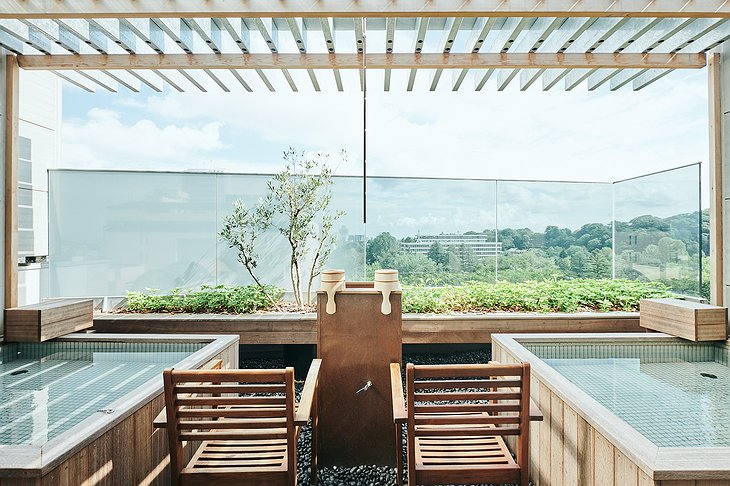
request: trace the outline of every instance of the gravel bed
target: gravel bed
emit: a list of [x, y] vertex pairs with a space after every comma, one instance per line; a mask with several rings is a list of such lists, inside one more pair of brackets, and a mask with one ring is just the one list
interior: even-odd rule
[[[350, 468], [340, 467], [324, 467], [319, 469], [317, 486], [390, 486], [396, 484], [396, 473], [395, 468], [385, 466], [364, 465]], [[403, 355], [403, 363], [426, 364], [450, 364], [487, 363], [491, 358], [491, 351], [488, 347], [480, 350], [448, 353], [412, 353]], [[298, 484], [305, 486], [313, 486], [310, 481], [311, 447], [311, 427], [302, 427], [297, 447], [298, 461]], [[250, 358], [241, 360], [240, 368], [281, 368], [285, 365], [282, 359], [271, 358]], [[303, 387], [303, 382], [295, 382], [296, 395], [298, 400]], [[402, 431], [402, 443], [405, 443], [405, 427]], [[404, 449], [403, 465], [406, 465]]]

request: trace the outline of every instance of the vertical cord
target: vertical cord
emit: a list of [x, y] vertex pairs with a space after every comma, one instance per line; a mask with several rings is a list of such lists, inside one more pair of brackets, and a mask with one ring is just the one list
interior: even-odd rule
[[367, 89], [366, 56], [367, 49], [366, 36], [366, 20], [363, 16], [361, 20], [362, 24], [363, 38], [363, 42], [362, 51], [363, 67], [362, 71], [363, 75], [363, 82], [362, 86], [363, 98], [363, 224], [367, 224]]
[[499, 245], [499, 231], [498, 208], [498, 204], [499, 198], [498, 189], [499, 181], [495, 179], [495, 284], [498, 280], [498, 273], [500, 253], [498, 249]]
[[612, 279], [616, 279], [616, 199], [615, 190], [617, 182], [613, 182], [611, 185], [612, 190], [611, 193], [611, 200], [612, 204], [611, 211], [611, 230], [612, 236], [611, 241], [612, 249], [611, 247], [612, 255]]

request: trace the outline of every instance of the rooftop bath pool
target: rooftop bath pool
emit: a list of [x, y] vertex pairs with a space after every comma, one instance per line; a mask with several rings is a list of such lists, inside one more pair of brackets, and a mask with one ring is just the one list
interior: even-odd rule
[[530, 361], [533, 372], [532, 395], [547, 419], [534, 430], [542, 449], [531, 453], [537, 484], [560, 484], [553, 481], [556, 468], [580, 484], [645, 484], [673, 485], [675, 481], [703, 481], [703, 485], [727, 484], [730, 479], [730, 369], [727, 364], [730, 350], [727, 342], [693, 343], [658, 333], [643, 334], [527, 335], [493, 335], [493, 357], [500, 362]]
[[[233, 336], [180, 335], [174, 336], [90, 334], [73, 334], [43, 343], [2, 343], [0, 347], [0, 477], [39, 477], [54, 476], [54, 469], [67, 465], [79, 453], [88, 465], [91, 457], [108, 467], [113, 480], [122, 479], [113, 475], [124, 469], [121, 462], [128, 462], [132, 470], [141, 467], [136, 454], [148, 455], [140, 464], [154, 462], [152, 456], [166, 454], [166, 441], [152, 430], [152, 419], [162, 408], [162, 370], [169, 367], [195, 370], [215, 360], [223, 360], [223, 367], [236, 367], [238, 356], [238, 338]], [[88, 479], [99, 470], [89, 471]]]

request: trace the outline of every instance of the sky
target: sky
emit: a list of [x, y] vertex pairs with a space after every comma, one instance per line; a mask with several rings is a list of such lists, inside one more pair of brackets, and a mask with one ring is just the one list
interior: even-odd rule
[[[558, 87], [544, 93], [538, 83], [522, 93], [516, 83], [499, 93], [492, 81], [479, 93], [468, 80], [458, 92], [450, 91], [450, 73], [444, 72], [438, 91], [429, 92], [430, 73], [420, 71], [414, 92], [406, 92], [407, 71], [393, 72], [390, 92], [382, 91], [384, 72], [369, 72], [367, 100], [364, 104], [356, 72], [343, 72], [345, 92], [336, 92], [331, 73], [319, 73], [324, 92], [314, 92], [305, 72], [295, 72], [301, 92], [265, 92], [252, 74], [247, 77], [256, 90], [249, 94], [242, 89], [226, 94], [210, 82], [207, 93], [193, 92], [89, 93], [64, 85], [61, 168], [256, 173], [272, 173], [282, 168], [281, 153], [290, 146], [313, 154], [347, 152], [346, 161], [333, 156], [336, 174], [361, 176], [366, 153], [368, 175], [448, 178], [612, 182], [683, 165], [708, 161], [707, 70], [676, 71], [641, 91], [600, 89], [589, 93], [584, 84], [569, 93]], [[540, 227], [546, 220], [560, 218], [572, 227], [585, 218], [575, 214], [587, 211], [604, 199], [603, 190], [565, 189], [572, 186], [505, 186], [519, 204], [501, 207], [500, 212], [516, 222], [512, 227]], [[455, 231], [467, 231], [480, 210], [455, 212], [438, 210], [433, 185], [423, 184], [382, 203], [378, 198], [378, 183], [372, 183], [373, 206], [383, 205], [395, 213], [387, 222], [392, 231], [410, 234], [448, 226]], [[673, 191], [646, 190], [640, 183], [624, 195], [628, 205], [657, 207], [657, 197], [665, 197], [664, 212], [670, 213], [696, 199], [691, 178], [682, 185], [673, 181]], [[440, 195], [452, 202], [473, 190], [483, 196], [485, 205], [490, 206], [489, 186], [470, 186], [469, 190], [457, 187]], [[271, 74], [280, 88], [284, 81]], [[366, 138], [362, 124], [366, 113]]]

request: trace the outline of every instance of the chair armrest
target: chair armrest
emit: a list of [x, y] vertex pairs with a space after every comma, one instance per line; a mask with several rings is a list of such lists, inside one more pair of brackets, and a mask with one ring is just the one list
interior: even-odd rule
[[[167, 428], [167, 422], [166, 409], [164, 406], [160, 412], [153, 421], [153, 428]], [[220, 358], [209, 362], [204, 365], [199, 369], [204, 370], [222, 369], [223, 362]]]
[[322, 360], [320, 359], [315, 359], [310, 366], [295, 416], [295, 424], [301, 426], [306, 425], [310, 418], [312, 405], [318, 384], [319, 372]]
[[156, 428], [167, 428], [167, 423], [166, 408], [163, 407], [159, 414], [157, 415], [153, 421], [153, 427]]
[[538, 406], [531, 397], [530, 399], [530, 410], [529, 408], [530, 421], [536, 421], [540, 422], [544, 420], [543, 415]]
[[394, 422], [399, 423], [405, 422], [408, 416], [405, 407], [401, 374], [399, 363], [391, 363], [390, 366], [391, 390], [393, 413], [393, 418]]

